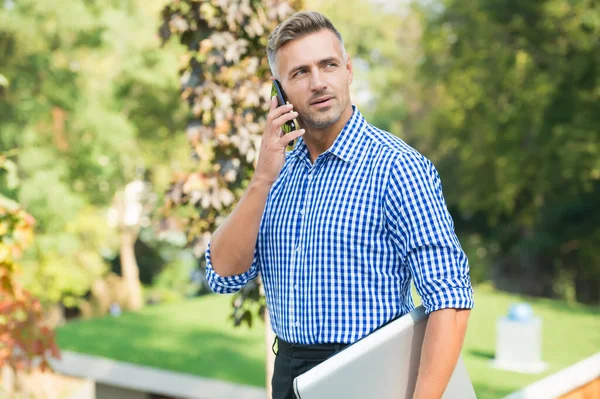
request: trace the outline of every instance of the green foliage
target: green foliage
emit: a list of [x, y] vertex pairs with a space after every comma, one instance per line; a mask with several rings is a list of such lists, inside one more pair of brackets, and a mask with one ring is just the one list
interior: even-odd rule
[[233, 310], [232, 314], [230, 316], [236, 326], [246, 323], [251, 328], [253, 324], [253, 314], [257, 314], [260, 320], [264, 320], [266, 309], [266, 299], [258, 280], [254, 280], [249, 282], [237, 293], [233, 296], [231, 302]]
[[199, 281], [190, 281], [192, 275], [197, 268], [197, 260], [192, 256], [185, 252], [179, 251], [179, 256], [171, 260], [159, 274], [155, 278], [152, 285], [152, 292], [158, 302], [165, 297], [170, 295], [179, 299], [183, 299], [194, 296], [197, 294], [201, 287]]
[[[164, 211], [165, 218], [187, 214], [184, 218], [188, 237], [196, 255], [202, 259], [212, 232], [231, 210], [244, 189], [252, 173], [257, 157], [269, 103], [271, 84], [265, 48], [268, 35], [279, 23], [290, 15], [299, 2], [282, 0], [239, 2], [222, 1], [217, 3], [206, 0], [169, 1], [162, 11], [163, 23], [158, 31], [165, 43], [174, 35], [187, 49], [180, 68], [182, 97], [190, 106], [190, 117], [186, 131], [193, 156], [201, 162], [193, 173], [177, 173], [166, 195]], [[241, 296], [233, 315], [236, 325], [242, 320], [252, 320], [248, 313], [240, 310], [245, 302]], [[252, 298], [259, 298], [258, 285], [254, 285]]]
[[157, 303], [181, 301], [201, 294], [204, 288], [202, 276], [198, 266], [198, 260], [191, 252], [182, 248], [187, 242], [169, 242], [163, 237], [156, 237], [154, 229], [143, 229], [136, 245], [136, 254], [140, 268], [140, 280], [147, 285], [145, 296], [149, 303]]
[[0, 84], [0, 151], [15, 150], [15, 163], [19, 166], [19, 190], [0, 184], [0, 192], [24, 204], [38, 221], [36, 242], [24, 260], [26, 283], [45, 301], [63, 300], [71, 305], [89, 289], [91, 283], [106, 271], [106, 259], [114, 257], [117, 244], [113, 238], [116, 234], [108, 229], [105, 214], [116, 192], [136, 176], [136, 169], [146, 169], [157, 192], [164, 192], [169, 181], [171, 169], [186, 166], [185, 140], [178, 131], [186, 111], [179, 101], [176, 68], [180, 50], [174, 46], [161, 49], [159, 39], [154, 33], [162, 1], [90, 2], [79, 0], [63, 0], [58, 8], [54, 2], [24, 0], [12, 3], [12, 7], [0, 7], [0, 58], [2, 65]]
[[600, 198], [600, 95], [600, 10], [596, 2], [559, 0], [519, 2], [501, 2], [485, 0], [467, 2], [448, 0], [442, 7], [425, 10], [426, 32], [423, 43], [425, 55], [422, 72], [426, 82], [436, 95], [431, 114], [419, 128], [418, 147], [431, 156], [441, 171], [448, 203], [459, 214], [457, 225], [472, 231], [476, 226], [488, 246], [499, 248], [491, 274], [498, 285], [504, 288], [534, 294], [566, 297], [568, 292], [575, 292], [577, 299], [593, 303], [600, 300], [599, 250], [597, 246], [600, 222], [594, 209]]
[[113, 230], [106, 225], [105, 214], [91, 207], [81, 211], [58, 232], [51, 236], [45, 235], [37, 238], [33, 245], [28, 257], [23, 263], [24, 267], [24, 282], [34, 294], [48, 302], [61, 302], [68, 307], [77, 307], [82, 297], [86, 295], [93, 283], [106, 273], [108, 269], [105, 258], [112, 254], [118, 243], [118, 239]]

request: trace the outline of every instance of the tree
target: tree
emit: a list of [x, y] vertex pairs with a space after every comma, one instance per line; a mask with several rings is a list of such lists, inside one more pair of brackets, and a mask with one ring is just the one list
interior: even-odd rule
[[[21, 391], [17, 373], [31, 371], [38, 368], [44, 370], [48, 368], [50, 357], [60, 357], [53, 332], [46, 322], [41, 304], [38, 299], [31, 295], [17, 280], [19, 266], [16, 262], [26, 247], [32, 243], [34, 219], [15, 202], [0, 194], [0, 370], [7, 366], [12, 372], [12, 384], [3, 388], [10, 394]], [[17, 165], [5, 154], [0, 154], [0, 182], [14, 189], [18, 183], [15, 172]]]
[[155, 191], [164, 192], [172, 166], [187, 164], [178, 143], [185, 143], [178, 130], [185, 115], [177, 94], [176, 57], [181, 53], [174, 47], [160, 50], [158, 37], [154, 33], [162, 1], [88, 2], [77, 0], [63, 0], [58, 10], [55, 3], [23, 0], [0, 4], [0, 56], [3, 74], [11, 82], [0, 89], [0, 150], [17, 150], [15, 161], [20, 167], [21, 185], [15, 191], [0, 187], [0, 192], [17, 199], [36, 219], [36, 240], [23, 258], [25, 284], [46, 303], [62, 302], [67, 306], [76, 306], [94, 282], [106, 273], [108, 260], [119, 252], [122, 243], [107, 225], [106, 214], [116, 193], [135, 178], [139, 169], [145, 169]]
[[458, 226], [478, 229], [488, 245], [481, 248], [492, 255], [493, 265], [491, 276], [499, 287], [528, 294], [576, 298], [586, 302], [598, 302], [600, 298], [600, 253], [596, 244], [600, 238], [598, 213], [593, 211], [600, 199], [600, 113], [600, 82], [598, 73], [600, 62], [600, 9], [597, 2], [558, 0], [518, 2], [502, 2], [487, 0], [464, 2], [449, 0], [425, 10], [426, 32], [424, 43], [425, 53], [422, 75], [437, 95], [432, 114], [420, 128], [420, 145], [432, 154], [441, 170], [449, 205], [458, 211]]
[[118, 228], [120, 235], [120, 246], [119, 257], [121, 269], [121, 273], [128, 293], [127, 298], [126, 307], [131, 310], [140, 310], [143, 306], [143, 296], [139, 268], [135, 252], [135, 244], [139, 236], [142, 225], [144, 225], [144, 219], [148, 219], [148, 215], [153, 204], [150, 199], [150, 188], [141, 175], [138, 179], [127, 184], [123, 190], [116, 193], [113, 208], [113, 218], [112, 222], [113, 226]]
[[[215, 3], [203, 0], [171, 1], [162, 11], [163, 21], [159, 31], [164, 43], [174, 36], [188, 49], [180, 70], [182, 89], [181, 97], [190, 106], [190, 118], [185, 132], [192, 148], [192, 156], [199, 161], [197, 172], [177, 174], [165, 197], [165, 217], [177, 212], [187, 218], [188, 235], [197, 256], [202, 257], [211, 235], [225, 215], [229, 213], [251, 176], [258, 153], [260, 138], [263, 132], [270, 95], [270, 74], [265, 52], [267, 35], [301, 3], [294, 1], [248, 1]], [[235, 323], [252, 319], [248, 310], [234, 313]], [[241, 293], [257, 292], [257, 285], [252, 285]]]

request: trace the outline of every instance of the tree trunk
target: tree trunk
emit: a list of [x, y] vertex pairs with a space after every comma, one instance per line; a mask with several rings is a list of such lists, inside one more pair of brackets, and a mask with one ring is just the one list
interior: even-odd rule
[[135, 254], [134, 245], [138, 235], [131, 228], [123, 228], [121, 231], [121, 245], [120, 250], [121, 272], [127, 291], [127, 308], [130, 310], [140, 310], [143, 306], [143, 298], [141, 284], [139, 278], [139, 270]]
[[266, 357], [265, 355], [266, 363], [266, 382], [267, 398], [270, 399], [272, 398], [271, 385], [271, 381], [273, 373], [274, 367], [275, 356], [272, 349], [275, 335], [271, 327], [270, 322], [269, 313], [267, 309], [265, 311], [265, 335]]

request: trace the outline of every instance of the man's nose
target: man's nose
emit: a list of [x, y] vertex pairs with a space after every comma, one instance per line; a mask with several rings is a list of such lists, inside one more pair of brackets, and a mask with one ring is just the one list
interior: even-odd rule
[[311, 75], [311, 90], [314, 91], [319, 92], [317, 91], [322, 91], [327, 88], [327, 85], [321, 70], [316, 69]]

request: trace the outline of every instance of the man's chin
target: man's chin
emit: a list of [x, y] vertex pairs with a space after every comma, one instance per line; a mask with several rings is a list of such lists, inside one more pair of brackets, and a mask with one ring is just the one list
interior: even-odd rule
[[317, 129], [322, 129], [327, 128], [331, 126], [337, 122], [340, 118], [342, 114], [336, 114], [334, 115], [321, 115], [318, 117], [304, 118], [304, 121], [307, 125]]

